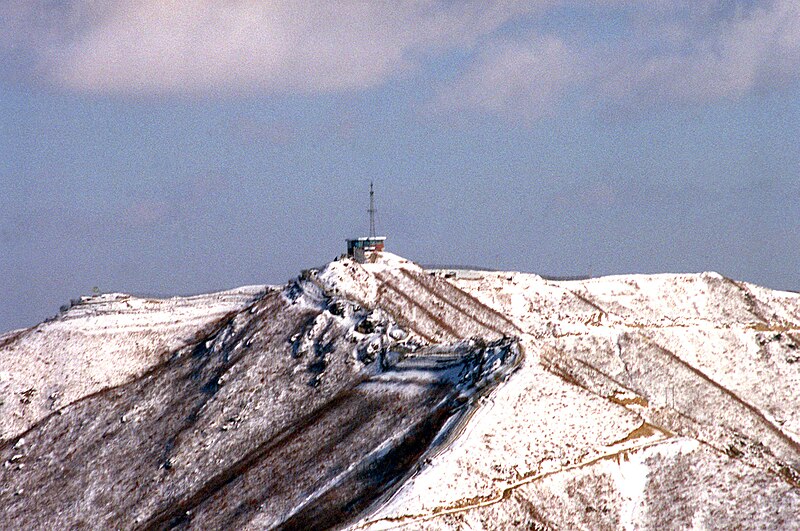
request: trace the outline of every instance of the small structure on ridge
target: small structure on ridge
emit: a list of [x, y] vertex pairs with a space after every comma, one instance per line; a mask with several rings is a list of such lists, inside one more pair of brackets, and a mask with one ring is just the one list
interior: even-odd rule
[[386, 236], [377, 236], [375, 228], [375, 218], [374, 193], [373, 184], [371, 181], [370, 186], [370, 205], [368, 211], [370, 218], [370, 225], [369, 236], [350, 239], [346, 239], [347, 247], [347, 256], [353, 258], [357, 261], [362, 263], [366, 260], [369, 253], [384, 251]]

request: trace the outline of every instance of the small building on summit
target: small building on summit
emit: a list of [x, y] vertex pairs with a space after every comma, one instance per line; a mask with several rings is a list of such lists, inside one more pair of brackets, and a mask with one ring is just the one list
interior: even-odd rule
[[370, 207], [368, 211], [370, 216], [370, 236], [364, 237], [346, 239], [347, 247], [347, 256], [353, 258], [357, 261], [362, 263], [366, 261], [368, 254], [375, 252], [383, 252], [385, 245], [386, 236], [377, 236], [375, 229], [375, 213], [373, 184], [371, 181], [370, 186]]
[[357, 253], [376, 252], [380, 252], [384, 250], [384, 243], [387, 238], [384, 236], [371, 236], [345, 240], [347, 243], [347, 255], [351, 257], [355, 257]]

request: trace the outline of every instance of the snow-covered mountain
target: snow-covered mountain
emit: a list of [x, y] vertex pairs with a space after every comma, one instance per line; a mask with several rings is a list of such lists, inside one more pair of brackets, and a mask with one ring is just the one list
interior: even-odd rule
[[577, 528], [794, 528], [800, 517], [800, 295], [741, 283], [716, 274], [619, 276], [579, 281], [553, 281], [522, 273], [424, 269], [395, 255], [380, 253], [363, 265], [344, 257], [283, 287], [254, 286], [208, 296], [154, 300], [118, 294], [82, 299], [45, 324], [0, 336], [0, 524], [5, 528], [99, 527], [296, 528], [348, 527], [352, 529]]

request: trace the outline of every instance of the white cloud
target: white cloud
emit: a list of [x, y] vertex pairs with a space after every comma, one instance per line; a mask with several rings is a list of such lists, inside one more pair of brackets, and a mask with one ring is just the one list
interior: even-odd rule
[[[606, 63], [613, 66], [607, 70], [597, 85], [601, 94], [620, 100], [631, 99], [638, 103], [686, 102], [690, 103], [739, 98], [757, 89], [786, 87], [800, 79], [800, 5], [793, 0], [780, 0], [732, 10], [720, 17], [701, 3], [696, 9], [703, 12], [703, 16], [675, 21], [666, 16], [646, 32], [643, 27], [636, 41], [627, 44], [626, 52]], [[649, 52], [653, 41], [659, 44], [657, 52]], [[646, 38], [652, 42], [640, 42]]]
[[[319, 93], [363, 90], [400, 77], [424, 72], [422, 65], [455, 50], [472, 59], [457, 65], [455, 78], [439, 91], [438, 108], [480, 111], [529, 121], [554, 112], [566, 101], [621, 108], [735, 99], [758, 89], [793, 87], [800, 81], [800, 3], [796, 0], [596, 0], [587, 3], [570, 0], [507, 1], [503, 2], [428, 0], [412, 2], [351, 1], [161, 0], [63, 0], [59, 2], [33, 0], [0, 4], [0, 59], [6, 80], [18, 70], [39, 81], [82, 93], [228, 95], [247, 93]], [[581, 17], [564, 22], [571, 9], [599, 19], [610, 13], [624, 13], [610, 22], [622, 26], [604, 36], [597, 23], [581, 26]], [[433, 81], [423, 75], [418, 78], [420, 88]], [[555, 8], [564, 8], [547, 24]]]
[[280, 2], [199, 0], [122, 0], [107, 3], [88, 0], [70, 0], [56, 12], [43, 1], [29, 3], [25, 9], [5, 7], [6, 28], [5, 46], [32, 55], [37, 71], [55, 83], [79, 91], [107, 93], [202, 93], [263, 91], [270, 92], [325, 92], [369, 88], [416, 68], [420, 55], [454, 47], [471, 47], [479, 37], [491, 33], [520, 11], [536, 10], [541, 2], [442, 2], [284, 1]]
[[[800, 4], [795, 0], [779, 0], [736, 4], [694, 0], [690, 2], [629, 2], [628, 26], [622, 36], [609, 42], [595, 42], [587, 35], [544, 36], [531, 32], [527, 40], [506, 44], [491, 44], [468, 70], [442, 91], [443, 107], [475, 110], [525, 121], [549, 114], [566, 101], [607, 108], [636, 109], [674, 104], [692, 104], [739, 98], [757, 90], [773, 90], [796, 86], [800, 79]], [[619, 7], [596, 4], [592, 9], [600, 10]]]
[[504, 42], [493, 45], [478, 55], [474, 64], [456, 81], [441, 90], [437, 107], [446, 110], [464, 110], [479, 109], [509, 118], [530, 121], [555, 112], [561, 99], [569, 88], [583, 79], [585, 69], [579, 56], [560, 40], [554, 37], [541, 37], [522, 42]]

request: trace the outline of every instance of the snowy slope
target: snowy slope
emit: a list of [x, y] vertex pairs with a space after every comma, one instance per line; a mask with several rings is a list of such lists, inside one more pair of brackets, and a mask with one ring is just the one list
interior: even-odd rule
[[709, 273], [617, 276], [577, 281], [549, 281], [535, 275], [507, 272], [426, 270], [391, 253], [380, 253], [364, 265], [343, 258], [282, 288], [253, 287], [201, 297], [160, 301], [109, 295], [85, 301], [47, 324], [0, 336], [0, 439], [0, 456], [4, 461], [0, 502], [7, 514], [44, 527], [78, 525], [83, 517], [114, 527], [168, 526], [278, 528], [345, 526], [351, 529], [431, 529], [534, 528], [539, 529], [794, 528], [800, 513], [800, 301], [799, 294], [774, 291]]
[[108, 294], [82, 298], [64, 310], [55, 318], [31, 328], [8, 333], [0, 337], [0, 422], [0, 440], [19, 434], [44, 417], [79, 398], [121, 383], [141, 374], [209, 329], [226, 316], [239, 311], [265, 293], [266, 286], [249, 286], [229, 291], [204, 295], [158, 299], [139, 298], [124, 294]]
[[354, 527], [359, 529], [420, 528], [631, 528], [793, 528], [800, 514], [798, 430], [800, 367], [797, 363], [800, 332], [800, 296], [727, 280], [718, 274], [625, 276], [558, 283], [519, 273], [471, 272], [454, 277], [442, 271], [454, 285], [508, 317], [523, 331], [524, 364], [473, 417], [466, 432], [399, 491], [392, 500]]
[[[513, 371], [521, 357], [517, 339], [474, 340], [434, 345], [421, 345], [380, 308], [367, 308], [332, 294], [304, 275], [281, 289], [268, 289], [239, 311], [231, 311], [208, 328], [203, 320], [189, 339], [179, 327], [182, 345], [139, 374], [127, 373], [125, 382], [94, 391], [56, 409], [20, 435], [0, 444], [0, 528], [157, 528], [184, 526], [199, 528], [277, 527], [288, 529], [334, 526], [353, 519], [421, 465], [429, 453], [467, 420], [472, 406]], [[163, 339], [175, 332], [172, 319], [138, 314], [138, 325], [99, 331], [101, 338], [123, 337], [113, 345], [129, 344], [147, 317]], [[70, 324], [88, 334], [85, 318], [69, 318], [69, 311], [60, 324], [71, 331]], [[24, 334], [11, 337], [1, 355], [18, 353], [8, 346], [30, 345]], [[49, 359], [68, 368], [73, 361], [58, 350]], [[97, 323], [113, 323], [117, 312], [111, 307]], [[120, 297], [112, 295], [97, 302], [118, 304]], [[20, 372], [28, 360], [17, 358]]]

